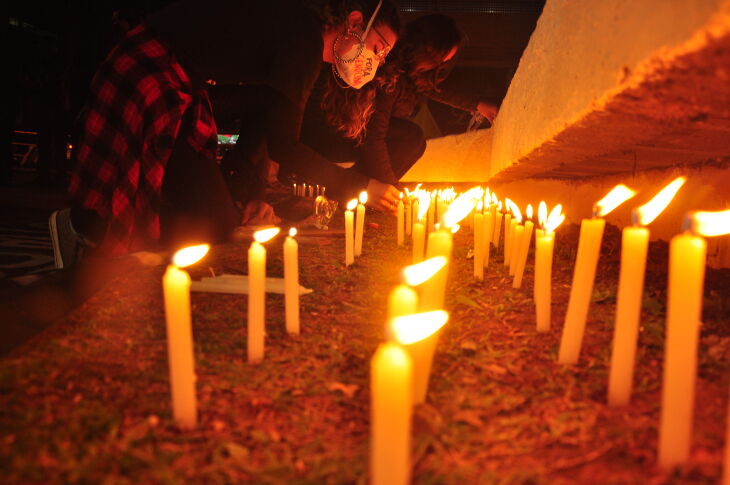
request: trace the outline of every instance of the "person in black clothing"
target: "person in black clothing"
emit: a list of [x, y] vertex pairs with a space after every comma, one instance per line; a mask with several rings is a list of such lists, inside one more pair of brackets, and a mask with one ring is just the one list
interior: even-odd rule
[[[78, 158], [69, 189], [73, 207], [52, 215], [49, 221], [58, 267], [75, 264], [79, 245], [96, 246], [102, 255], [117, 255], [157, 246], [176, 247], [188, 241], [221, 241], [229, 237], [236, 226], [260, 214], [261, 210], [239, 212], [211, 153], [215, 145], [215, 124], [207, 89], [212, 85], [243, 85], [267, 95], [262, 132], [269, 156], [285, 170], [327, 187], [330, 194], [339, 198], [350, 197], [367, 188], [374, 207], [393, 211], [398, 193], [396, 188], [355, 171], [342, 169], [303, 144], [299, 139], [302, 115], [313, 84], [324, 62], [347, 84], [358, 89], [371, 80], [390, 49], [397, 41], [399, 25], [397, 8], [388, 0], [327, 0], [316, 9], [295, 0], [182, 0], [158, 10], [132, 31], [112, 51], [96, 73], [85, 110], [85, 131], [76, 153]], [[265, 207], [248, 201], [247, 209]]]
[[453, 67], [455, 57], [463, 42], [463, 35], [451, 17], [439, 14], [421, 16], [408, 24], [388, 61], [378, 74], [374, 82], [359, 91], [331, 89], [332, 78], [323, 72], [309, 101], [305, 114], [302, 136], [303, 141], [334, 162], [355, 161], [354, 169], [367, 176], [398, 187], [399, 180], [421, 156], [426, 148], [422, 128], [406, 118], [413, 116], [420, 105], [430, 99], [467, 111], [480, 113], [492, 122], [498, 109], [494, 103], [461, 93], [448, 91], [439, 87]]

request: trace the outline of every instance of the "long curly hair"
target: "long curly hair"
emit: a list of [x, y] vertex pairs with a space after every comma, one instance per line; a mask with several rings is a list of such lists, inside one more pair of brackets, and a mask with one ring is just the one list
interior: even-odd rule
[[[358, 90], [346, 88], [338, 84], [337, 80], [332, 77], [327, 80], [320, 107], [324, 112], [327, 123], [334, 127], [347, 138], [354, 139], [360, 144], [364, 138], [365, 129], [374, 109], [375, 90], [369, 89], [372, 83]], [[349, 13], [355, 10], [361, 11], [365, 20], [370, 18], [378, 4], [378, 0], [306, 0], [311, 8], [317, 11], [323, 23], [325, 30], [336, 28], [342, 25]], [[400, 19], [397, 6], [390, 0], [383, 0], [375, 20], [374, 26], [388, 26], [397, 36], [400, 32]]]
[[392, 94], [399, 83], [403, 83], [403, 96], [417, 98], [439, 90], [437, 85], [444, 80], [445, 66], [443, 60], [454, 48], [458, 49], [465, 43], [465, 36], [451, 17], [439, 14], [432, 14], [419, 17], [408, 24], [384, 65], [378, 70], [375, 80], [358, 90], [342, 88], [333, 77], [328, 80], [321, 105], [328, 123], [349, 138], [356, 140], [360, 145], [366, 135], [366, 127], [374, 110], [374, 101], [378, 88]]

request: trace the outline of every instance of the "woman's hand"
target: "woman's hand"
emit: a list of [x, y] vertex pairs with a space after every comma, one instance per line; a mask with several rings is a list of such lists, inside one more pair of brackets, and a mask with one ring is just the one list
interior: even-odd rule
[[378, 181], [380, 180], [371, 178], [369, 181], [366, 189], [368, 194], [368, 200], [367, 205], [373, 207], [379, 211], [395, 213], [397, 209], [397, 205], [400, 193], [398, 189], [392, 185]]
[[477, 111], [484, 117], [489, 120], [490, 124], [493, 124], [495, 119], [498, 112], [498, 109], [496, 105], [483, 101], [477, 105]]
[[265, 202], [260, 200], [254, 200], [247, 203], [242, 212], [241, 226], [252, 226], [276, 224], [280, 223], [281, 219], [275, 215], [273, 207]]

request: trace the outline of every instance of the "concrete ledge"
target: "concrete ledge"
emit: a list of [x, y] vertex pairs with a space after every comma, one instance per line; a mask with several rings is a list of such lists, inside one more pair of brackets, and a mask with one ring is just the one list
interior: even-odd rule
[[508, 181], [529, 177], [556, 177], [573, 178], [724, 159], [730, 156], [730, 0], [710, 0], [689, 2], [681, 0], [603, 0], [599, 2], [583, 2], [568, 0], [548, 0], [507, 94], [496, 122], [490, 164], [490, 179]]
[[493, 130], [477, 130], [472, 132], [427, 140], [427, 148], [420, 160], [401, 178], [401, 182], [447, 182], [486, 181], [490, 175], [490, 158]]

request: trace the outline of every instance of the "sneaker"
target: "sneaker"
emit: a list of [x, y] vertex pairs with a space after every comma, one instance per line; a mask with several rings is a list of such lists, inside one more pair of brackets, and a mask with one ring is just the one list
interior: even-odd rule
[[59, 269], [72, 267], [79, 262], [83, 254], [84, 245], [82, 237], [73, 229], [70, 218], [70, 209], [66, 208], [58, 211], [54, 211], [49, 218], [49, 227], [54, 253], [55, 266]]

